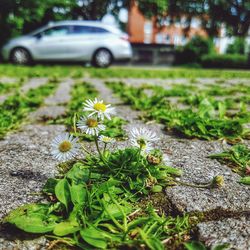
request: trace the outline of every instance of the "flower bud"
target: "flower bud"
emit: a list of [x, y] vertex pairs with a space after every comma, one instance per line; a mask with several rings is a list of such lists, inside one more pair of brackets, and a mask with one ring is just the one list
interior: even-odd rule
[[152, 190], [153, 194], [154, 193], [162, 192], [162, 186], [158, 185], [154, 185], [151, 190]]
[[217, 176], [215, 176], [212, 181], [211, 186], [215, 188], [219, 188], [224, 186], [224, 180], [223, 176], [219, 175]]
[[161, 151], [156, 149], [152, 151], [151, 150], [150, 154], [147, 155], [147, 160], [149, 164], [156, 165], [160, 164], [162, 162], [162, 158], [163, 156]]
[[161, 158], [159, 157], [157, 157], [151, 154], [150, 153], [147, 157], [148, 164], [149, 163], [153, 165], [157, 165], [161, 163]]
[[247, 166], [245, 172], [245, 173], [247, 176], [250, 175], [250, 166]]

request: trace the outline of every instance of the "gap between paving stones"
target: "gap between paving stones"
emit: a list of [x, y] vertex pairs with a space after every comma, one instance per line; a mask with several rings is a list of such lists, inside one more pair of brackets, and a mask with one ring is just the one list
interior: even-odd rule
[[[220, 189], [202, 189], [183, 186], [176, 186], [167, 188], [166, 193], [167, 199], [172, 203], [172, 207], [177, 208], [179, 213], [191, 212], [194, 213], [198, 212], [211, 217], [205, 219], [213, 221], [198, 224], [199, 236], [199, 240], [204, 240], [210, 245], [216, 243], [227, 241], [234, 247], [243, 250], [250, 249], [250, 244], [249, 239], [245, 238], [245, 234], [241, 234], [242, 230], [247, 224], [243, 221], [250, 212], [250, 187], [241, 185], [238, 182], [240, 176], [234, 173], [225, 165], [220, 164], [218, 161], [207, 158], [209, 154], [222, 152], [223, 148], [222, 143], [217, 141], [207, 141], [183, 139], [177, 138], [162, 132], [163, 126], [158, 124], [145, 125], [142, 121], [138, 120], [139, 112], [131, 110], [129, 106], [121, 105], [121, 100], [113, 96], [111, 90], [106, 87], [103, 80], [93, 79], [90, 81], [102, 94], [103, 101], [116, 105], [117, 115], [129, 121], [129, 124], [123, 126], [127, 133], [134, 126], [146, 126], [155, 131], [161, 137], [161, 141], [157, 146], [161, 149], [166, 152], [169, 158], [169, 165], [182, 169], [184, 173], [181, 180], [187, 182], [196, 182], [198, 183], [210, 181], [216, 175], [223, 175], [225, 180], [225, 186]], [[218, 221], [225, 224], [227, 235], [221, 233], [222, 229], [217, 226]], [[213, 232], [215, 240], [209, 240], [211, 236], [209, 232]], [[204, 229], [208, 227], [208, 233]], [[239, 217], [239, 219], [233, 218], [229, 217]], [[170, 207], [167, 203], [165, 207]], [[233, 222], [240, 221], [237, 223]]]

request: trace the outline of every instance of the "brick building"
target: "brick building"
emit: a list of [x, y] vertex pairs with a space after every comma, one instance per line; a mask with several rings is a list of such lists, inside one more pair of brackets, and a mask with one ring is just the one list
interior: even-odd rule
[[130, 37], [130, 41], [133, 43], [149, 43], [179, 45], [183, 45], [192, 37], [196, 35], [207, 36], [207, 34], [201, 27], [201, 21], [197, 18], [193, 18], [190, 26], [191, 26], [187, 34], [184, 34], [183, 28], [185, 27], [185, 16], [182, 17], [178, 22], [170, 23], [170, 18], [166, 17], [163, 28], [158, 28], [156, 24], [155, 18], [146, 19], [140, 11], [135, 0], [133, 0], [130, 8], [128, 14], [128, 25], [127, 30]]

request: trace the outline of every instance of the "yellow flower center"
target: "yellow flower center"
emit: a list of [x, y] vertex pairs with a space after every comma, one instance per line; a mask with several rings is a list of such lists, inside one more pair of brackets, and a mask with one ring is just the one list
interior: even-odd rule
[[71, 142], [67, 141], [63, 141], [59, 146], [59, 151], [64, 153], [68, 151], [72, 148], [72, 146]]
[[98, 103], [94, 104], [94, 109], [98, 111], [105, 112], [107, 107], [105, 107], [107, 106], [103, 103], [96, 102]]
[[144, 139], [138, 139], [137, 142], [139, 145], [141, 149], [145, 149], [146, 147], [146, 143]]
[[86, 123], [88, 127], [93, 128], [97, 127], [98, 125], [98, 121], [94, 119], [91, 119], [91, 118], [87, 120]]
[[105, 141], [107, 143], [111, 141], [111, 138], [107, 137], [103, 137], [102, 139], [104, 143]]

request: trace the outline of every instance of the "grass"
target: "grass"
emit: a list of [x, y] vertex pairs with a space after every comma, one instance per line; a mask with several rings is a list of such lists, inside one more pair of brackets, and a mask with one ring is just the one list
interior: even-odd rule
[[217, 154], [210, 155], [209, 157], [213, 159], [217, 159], [220, 163], [227, 164], [232, 170], [233, 171], [244, 177], [246, 176], [250, 176], [250, 150], [246, 145], [242, 144], [238, 144], [233, 146], [229, 149], [224, 151], [224, 152]]
[[14, 94], [8, 97], [0, 106], [0, 138], [3, 138], [8, 131], [14, 130], [20, 127], [20, 125], [30, 112], [34, 111], [37, 108], [42, 104], [45, 97], [53, 93], [57, 85], [53, 82], [48, 82], [47, 84], [43, 85], [36, 89], [32, 89], [28, 91], [28, 92], [24, 94], [18, 91]]
[[[74, 128], [74, 123], [79, 120], [80, 116], [84, 115], [83, 111], [83, 102], [89, 99], [93, 99], [99, 95], [98, 91], [89, 83], [84, 81], [77, 81], [74, 85], [71, 91], [71, 99], [67, 106], [67, 113], [62, 117], [57, 118], [56, 120], [47, 121], [51, 124], [63, 124], [67, 126], [68, 130], [76, 136], [80, 137], [86, 140], [93, 140], [92, 136], [87, 135], [82, 133], [79, 129]], [[106, 127], [106, 130], [100, 133], [103, 135], [118, 139], [126, 139], [126, 133], [121, 127], [128, 122], [118, 117], [114, 117], [110, 120], [106, 120], [104, 123]]]
[[8, 93], [14, 90], [19, 88], [23, 83], [24, 82], [22, 77], [18, 82], [14, 83], [8, 83], [0, 82], [0, 95]]
[[124, 67], [117, 67], [115, 66], [107, 69], [103, 69], [89, 68], [78, 65], [73, 65], [69, 66], [63, 65], [59, 66], [49, 65], [38, 65], [30, 67], [26, 66], [18, 66], [6, 64], [2, 64], [0, 67], [0, 76], [19, 77], [27, 76], [28, 77], [38, 77], [51, 76], [68, 77], [79, 78], [85, 76], [95, 77], [100, 78], [110, 78], [114, 77], [119, 78], [127, 78], [128, 76], [132, 78], [159, 78], [163, 79], [168, 78], [186, 78], [190, 79], [199, 78], [220, 78], [224, 79], [235, 78], [250, 78], [250, 72], [242, 70], [223, 70], [201, 69], [170, 68], [146, 68]]
[[[247, 108], [247, 104], [242, 101], [238, 110], [233, 113], [229, 112], [232, 106], [237, 109], [235, 102], [227, 100], [223, 101], [219, 101], [214, 98], [220, 88], [216, 89], [216, 86], [212, 86], [212, 90], [207, 90], [205, 91], [194, 88], [186, 88], [178, 85], [166, 90], [162, 87], [145, 85], [137, 88], [136, 87], [128, 86], [121, 82], [107, 82], [108, 86], [123, 99], [125, 103], [129, 104], [134, 108], [138, 110], [144, 111], [143, 117], [148, 120], [155, 120], [165, 125], [167, 130], [170, 130], [177, 135], [189, 138], [196, 138], [209, 140], [214, 139], [225, 139], [229, 142], [233, 143], [237, 142], [243, 138], [249, 138], [249, 131], [242, 125], [250, 121], [250, 117]], [[178, 102], [185, 104], [183, 108], [178, 108], [178, 105], [171, 105], [169, 97], [179, 97]], [[145, 91], [150, 89], [151, 91], [150, 95]], [[235, 86], [231, 89], [235, 90]], [[246, 92], [244, 88], [242, 92]]]

